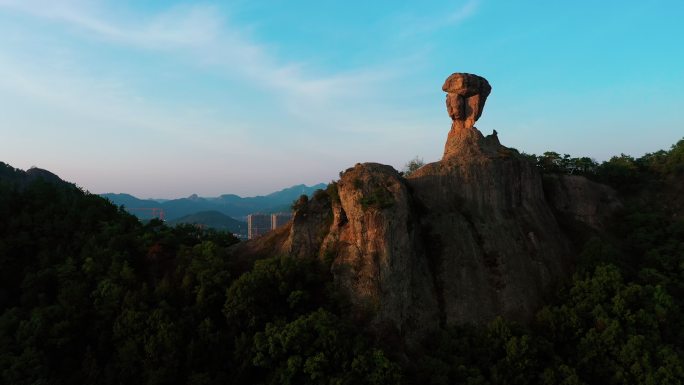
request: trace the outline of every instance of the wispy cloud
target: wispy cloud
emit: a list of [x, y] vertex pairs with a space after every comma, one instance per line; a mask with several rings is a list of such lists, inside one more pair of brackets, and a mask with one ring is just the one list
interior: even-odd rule
[[84, 32], [84, 38], [95, 38], [118, 44], [180, 56], [198, 65], [214, 67], [236, 77], [246, 77], [259, 86], [286, 93], [290, 97], [298, 97], [319, 102], [347, 94], [352, 90], [362, 92], [365, 87], [374, 82], [385, 80], [392, 73], [386, 69], [381, 70], [365, 69], [339, 73], [312, 75], [317, 72], [303, 63], [284, 63], [269, 53], [267, 48], [250, 38], [245, 31], [222, 16], [215, 7], [205, 5], [177, 6], [136, 23], [102, 17], [106, 10], [96, 8], [90, 3], [79, 1], [58, 2], [39, 0], [20, 1], [10, 0], [0, 0], [0, 6], [41, 18], [67, 24], [78, 31]]
[[[115, 137], [132, 137], [139, 135], [158, 137], [172, 137], [174, 141], [178, 141], [206, 149], [221, 149], [229, 152], [240, 153], [248, 144], [248, 138], [243, 133], [249, 129], [238, 122], [232, 122], [229, 140], [224, 140], [216, 126], [220, 124], [208, 116], [196, 116], [190, 108], [177, 109], [173, 115], [155, 105], [140, 98], [136, 98], [133, 90], [113, 79], [94, 79], [85, 77], [81, 74], [72, 75], [40, 66], [27, 65], [0, 54], [0, 95], [13, 95], [18, 98], [24, 98], [31, 101], [31, 106], [40, 108], [38, 112], [46, 116], [55, 115], [54, 111], [59, 111], [58, 115], [71, 117], [73, 124], [62, 129], [73, 132], [85, 131], [98, 132], [100, 136]], [[196, 126], [201, 126], [204, 131], [212, 132], [212, 137], [206, 137]]]
[[[414, 146], [407, 138], [424, 129], [425, 123], [405, 104], [394, 104], [405, 73], [413, 71], [425, 57], [410, 47], [386, 57], [376, 67], [368, 66], [323, 68], [309, 64], [306, 56], [287, 61], [278, 56], [278, 50], [254, 37], [250, 29], [226, 16], [226, 10], [204, 5], [181, 5], [151, 14], [126, 14], [130, 9], [110, 9], [100, 1], [0, 0], [0, 14], [20, 16], [27, 23], [9, 23], [0, 29], [12, 31], [19, 41], [11, 44], [29, 47], [28, 51], [0, 49], [0, 98], [21, 99], [27, 112], [36, 111], [45, 118], [38, 123], [25, 113], [14, 113], [5, 127], [27, 127], [26, 131], [14, 135], [15, 143], [24, 143], [25, 135], [50, 143], [43, 135], [49, 130], [65, 130], [70, 144], [59, 133], [53, 147], [75, 160], [100, 158], [105, 153], [119, 162], [131, 157], [130, 153], [146, 154], [146, 142], [129, 143], [127, 138], [161, 139], [166, 147], [182, 149], [179, 153], [192, 155], [185, 158], [157, 149], [155, 153], [168, 164], [157, 169], [184, 170], [190, 158], [195, 168], [233, 170], [242, 182], [261, 179], [272, 171], [275, 162], [259, 160], [248, 167], [227, 167], [242, 163], [247, 154], [265, 150], [284, 167], [299, 171], [299, 178], [310, 172], [330, 179], [341, 167], [360, 160], [387, 161], [388, 155], [404, 159], [400, 145]], [[219, 82], [220, 91], [206, 90], [213, 96], [199, 95], [196, 101], [162, 94], [166, 89], [183, 96], [194, 79]], [[148, 82], [139, 79], [158, 75], [144, 65], [168, 62], [172, 75], [188, 77], [178, 84], [165, 84], [158, 90], [147, 88], [166, 82], [161, 76]], [[132, 61], [129, 67], [120, 70], [106, 60], [120, 52]], [[98, 149], [105, 144], [112, 151], [82, 155], [83, 148]], [[269, 100], [242, 100], [242, 92], [250, 93]], [[237, 113], [225, 112], [225, 104], [232, 104]], [[56, 32], [45, 45], [46, 31]], [[26, 159], [40, 157], [26, 149]], [[215, 109], [206, 114], [193, 108]], [[392, 148], [384, 154], [377, 149]], [[65, 62], [55, 65], [56, 58]]]
[[[395, 57], [376, 68], [370, 67], [321, 74], [321, 70], [312, 68], [304, 62], [284, 62], [269, 52], [268, 46], [251, 38], [246, 30], [231, 22], [222, 10], [207, 5], [177, 6], [143, 18], [115, 17], [105, 8], [99, 8], [95, 2], [76, 0], [55, 2], [44, 0], [0, 0], [0, 7], [41, 19], [66, 25], [82, 39], [96, 39], [103, 42], [172, 56], [197, 66], [216, 72], [232, 81], [242, 81], [269, 91], [282, 109], [301, 122], [313, 127], [346, 132], [356, 132], [360, 130], [385, 131], [391, 130], [390, 125], [401, 119], [402, 111], [387, 112], [397, 107], [385, 104], [387, 97], [382, 95], [392, 86], [392, 82], [407, 68], [415, 67], [416, 55], [399, 58]], [[70, 90], [79, 85], [80, 94], [67, 101], [63, 93], [49, 94], [64, 87], [41, 87], [42, 83], [30, 80], [30, 76], [19, 77], [25, 83], [23, 91], [70, 106], [77, 106], [95, 81], [90, 78], [79, 79], [69, 76]], [[99, 107], [109, 112], [113, 106], [131, 104], [119, 97], [115, 104], [104, 100]], [[119, 119], [124, 116], [150, 116], [136, 113], [111, 113]], [[64, 83], [64, 76], [54, 72], [55, 82]], [[174, 125], [169, 125], [162, 129], [170, 131]], [[17, 67], [15, 72], [20, 74], [25, 71]], [[102, 94], [97, 97], [102, 100], [108, 95]], [[38, 77], [50, 81], [47, 76]], [[132, 105], [135, 112], [139, 106]], [[381, 124], [383, 118], [387, 124]]]
[[474, 15], [480, 3], [480, 0], [469, 0], [461, 7], [452, 12], [445, 17], [442, 21], [442, 25], [451, 25], [459, 23], [469, 18]]
[[480, 5], [481, 0], [467, 0], [454, 9], [443, 9], [438, 13], [434, 13], [427, 15], [415, 15], [405, 16], [402, 24], [401, 35], [405, 37], [417, 35], [429, 34], [444, 28], [456, 26], [475, 16]]

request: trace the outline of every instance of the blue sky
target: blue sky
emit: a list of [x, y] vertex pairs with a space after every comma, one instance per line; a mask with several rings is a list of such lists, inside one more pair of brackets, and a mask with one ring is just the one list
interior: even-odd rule
[[450, 122], [445, 110], [441, 84], [451, 72], [472, 72], [486, 77], [494, 87], [477, 127], [487, 134], [496, 128], [503, 144], [534, 154], [549, 150], [603, 160], [622, 152], [637, 156], [668, 147], [684, 136], [684, 1], [584, 1], [562, 2], [483, 0], [409, 2], [405, 1], [108, 1], [0, 0], [0, 160], [24, 169], [34, 166], [46, 168], [94, 193], [128, 192], [141, 197], [215, 196], [225, 192], [246, 195], [264, 194], [293, 184], [327, 182], [357, 162], [375, 161], [400, 168], [416, 154], [429, 162], [440, 159]]

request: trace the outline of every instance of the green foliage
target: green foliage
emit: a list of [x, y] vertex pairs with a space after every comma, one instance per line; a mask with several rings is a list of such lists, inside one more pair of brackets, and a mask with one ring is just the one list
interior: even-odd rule
[[523, 156], [536, 163], [539, 168], [544, 172], [549, 173], [560, 173], [580, 175], [594, 175], [597, 171], [599, 164], [591, 158], [585, 157], [574, 158], [567, 154], [561, 155], [553, 151], [549, 151], [540, 156], [525, 154]]
[[681, 308], [663, 286], [643, 283], [639, 281], [626, 281], [618, 268], [612, 265], [599, 266], [591, 273], [576, 277], [563, 304], [545, 308], [538, 315], [542, 334], [556, 344], [556, 351], [572, 364], [578, 374], [589, 383], [607, 383], [652, 384], [667, 383], [673, 379], [684, 380], [684, 362], [681, 357], [682, 340], [673, 336], [671, 328], [681, 323]]
[[681, 178], [684, 174], [684, 138], [672, 146], [669, 151], [658, 151], [654, 153], [649, 153], [637, 159], [631, 156], [623, 154], [614, 156], [600, 164], [587, 157], [572, 157], [567, 154], [561, 155], [555, 152], [546, 152], [541, 156], [522, 154], [527, 158], [536, 163], [541, 171], [547, 173], [555, 173], [583, 175], [603, 183], [609, 184], [624, 193], [633, 193], [650, 185], [656, 185], [660, 182], [667, 181], [671, 182], [671, 178]]
[[339, 192], [338, 183], [334, 181], [333, 181], [328, 184], [326, 191], [332, 203], [340, 203], [340, 199]]
[[659, 174], [671, 174], [681, 176], [684, 172], [684, 139], [683, 139], [672, 145], [670, 151], [660, 151], [644, 155], [639, 161], [640, 166], [646, 169]]
[[[279, 363], [298, 355], [306, 359], [293, 377], [309, 383], [321, 383], [326, 376], [334, 383], [397, 383], [401, 371], [346, 318], [348, 305], [332, 286], [330, 273], [316, 261], [282, 257], [258, 261], [250, 272], [240, 275], [226, 248], [238, 241], [230, 234], [183, 224], [172, 228], [155, 219], [143, 225], [137, 219], [99, 197], [82, 192], [74, 186], [37, 180], [26, 185], [15, 183], [21, 180], [21, 171], [5, 167], [0, 182], [0, 302], [0, 383], [25, 384], [49, 383], [54, 384], [89, 383], [114, 384], [202, 384], [278, 382], [278, 378], [288, 378]], [[293, 334], [298, 338], [286, 341], [281, 352], [263, 350], [262, 339]], [[313, 199], [329, 199], [326, 192], [317, 194]], [[268, 358], [273, 366], [256, 357]]]
[[377, 186], [373, 188], [370, 194], [367, 194], [359, 198], [359, 202], [364, 210], [369, 208], [382, 209], [392, 207], [395, 203], [394, 198], [391, 193], [387, 188], [381, 186]]
[[388, 359], [381, 350], [374, 348], [363, 335], [358, 332], [349, 319], [345, 319], [347, 304], [331, 285], [331, 275], [318, 261], [284, 257], [279, 257], [257, 261], [252, 271], [235, 280], [227, 291], [223, 312], [228, 324], [239, 337], [239, 342], [236, 348], [243, 360], [236, 378], [242, 381], [257, 379], [261, 382], [277, 384], [283, 383], [304, 384], [330, 383], [334, 384], [397, 383], [401, 372], [398, 366]]
[[399, 366], [389, 360], [381, 350], [369, 348], [365, 340], [353, 331], [350, 325], [326, 310], [319, 309], [287, 323], [283, 321], [267, 324], [265, 331], [255, 334], [253, 364], [271, 371], [267, 383], [278, 384], [397, 384], [401, 379]]
[[598, 170], [597, 176], [602, 181], [606, 183], [617, 187], [623, 190], [634, 190], [639, 184], [641, 177], [640, 169], [636, 161], [633, 157], [623, 154], [619, 156], [610, 157], [611, 159], [603, 163]]
[[430, 339], [414, 380], [435, 384], [463, 383], [476, 384], [645, 384], [680, 383], [684, 380], [684, 361], [682, 357], [682, 301], [676, 297], [663, 285], [646, 283], [639, 279], [628, 281], [615, 265], [599, 265], [591, 272], [577, 275], [559, 303], [541, 309], [531, 330], [497, 319], [485, 329], [470, 327], [452, 327]]
[[223, 312], [230, 323], [242, 330], [253, 331], [263, 329], [267, 322], [273, 318], [289, 319], [316, 309], [319, 305], [323, 305], [322, 299], [329, 297], [326, 285], [329, 281], [328, 275], [315, 260], [302, 260], [289, 257], [280, 257], [257, 261], [252, 271], [242, 275], [228, 288]]
[[420, 168], [425, 165], [425, 163], [423, 159], [417, 156], [416, 157], [412, 159], [408, 162], [405, 165], [403, 170], [402, 171], [403, 176], [407, 177]]
[[330, 196], [329, 196], [327, 188], [325, 190], [323, 189], [319, 189], [314, 192], [312, 196], [312, 200], [317, 201], [325, 202], [326, 201], [330, 202]]
[[302, 194], [298, 199], [294, 201], [291, 207], [292, 212], [304, 209], [307, 205], [309, 201], [308, 196], [304, 194]]

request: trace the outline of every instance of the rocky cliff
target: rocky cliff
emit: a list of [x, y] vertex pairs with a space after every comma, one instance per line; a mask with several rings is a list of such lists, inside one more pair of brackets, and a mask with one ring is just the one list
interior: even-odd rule
[[555, 174], [545, 176], [544, 186], [549, 202], [555, 210], [557, 214], [582, 224], [591, 229], [601, 231], [605, 229], [607, 220], [611, 217], [614, 212], [621, 208], [622, 204], [617, 197], [615, 190], [608, 186], [591, 181], [582, 176], [574, 175], [561, 175]]
[[[270, 237], [255, 243], [270, 243], [273, 251], [307, 257], [320, 258], [330, 263], [336, 282], [348, 292], [358, 310], [372, 315], [378, 325], [388, 326], [407, 338], [441, 325], [469, 322], [485, 322], [499, 315], [523, 322], [530, 319], [543, 300], [571, 272], [572, 258], [567, 239], [561, 230], [543, 189], [541, 176], [536, 167], [516, 151], [500, 144], [496, 132], [484, 137], [474, 124], [481, 115], [491, 87], [485, 78], [470, 74], [454, 73], [446, 81], [442, 89], [447, 93], [447, 111], [452, 120], [442, 160], [424, 166], [405, 178], [390, 166], [372, 163], [358, 164], [342, 173], [339, 181], [309, 201], [300, 202], [287, 236]], [[578, 202], [576, 194], [565, 200]], [[256, 248], [247, 244], [242, 249]]]

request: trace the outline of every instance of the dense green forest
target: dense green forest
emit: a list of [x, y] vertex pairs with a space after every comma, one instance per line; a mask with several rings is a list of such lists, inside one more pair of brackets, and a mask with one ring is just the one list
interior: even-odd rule
[[226, 247], [238, 241], [231, 234], [187, 226], [168, 227], [156, 219], [144, 225], [133, 216], [95, 195], [86, 193], [72, 185], [38, 179], [27, 182], [20, 171], [0, 163], [0, 366], [1, 384], [180, 384], [271, 383], [277, 384], [322, 383], [396, 383], [400, 377], [401, 370], [347, 318], [345, 301], [333, 290], [330, 273], [315, 262], [277, 256], [259, 262], [245, 273], [245, 267], [227, 257]]
[[684, 139], [669, 149], [637, 158], [621, 155], [603, 163], [548, 152], [540, 156], [527, 155], [543, 172], [579, 174], [616, 188], [624, 204], [608, 233], [583, 238], [573, 281], [558, 291], [555, 301], [539, 311], [532, 325], [521, 326], [499, 319], [485, 326], [460, 325], [435, 332], [417, 346], [408, 348], [398, 341], [371, 333], [363, 317], [353, 316], [346, 298], [337, 290], [325, 262], [276, 256], [251, 264], [230, 257], [229, 247], [238, 241], [230, 234], [187, 226], [169, 227], [157, 220], [144, 224], [114, 205], [71, 184], [36, 178], [28, 180], [22, 172], [0, 162], [0, 382], [7, 384], [463, 384], [678, 384], [684, 382], [684, 221], [683, 217]]

